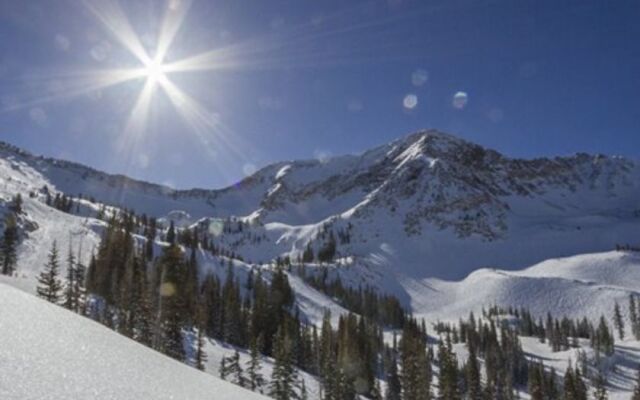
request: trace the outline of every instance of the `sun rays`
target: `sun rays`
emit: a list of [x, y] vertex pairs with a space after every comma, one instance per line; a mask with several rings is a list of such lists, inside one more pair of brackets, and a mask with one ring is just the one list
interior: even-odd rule
[[[44, 103], [63, 102], [78, 98], [84, 101], [100, 99], [103, 92], [111, 102], [105, 106], [120, 115], [99, 128], [113, 136], [114, 155], [125, 173], [137, 168], [136, 161], [144, 151], [145, 143], [170, 131], [194, 142], [194, 147], [203, 152], [231, 182], [238, 179], [229, 166], [254, 162], [260, 151], [250, 144], [248, 138], [232, 130], [229, 124], [233, 119], [229, 112], [216, 109], [208, 92], [222, 99], [232, 93], [217, 93], [214, 88], [207, 88], [207, 82], [219, 72], [241, 72], [270, 70], [287, 71], [293, 68], [323, 68], [365, 62], [377, 57], [388, 47], [392, 49], [411, 44], [382, 40], [366, 45], [361, 45], [361, 35], [374, 28], [385, 27], [416, 15], [407, 15], [367, 19], [360, 18], [361, 7], [346, 7], [337, 12], [274, 25], [269, 29], [238, 38], [226, 43], [211, 36], [206, 39], [215, 43], [190, 54], [179, 36], [192, 6], [192, 0], [165, 0], [160, 18], [154, 20], [155, 12], [151, 13], [152, 27], [144, 33], [144, 21], [135, 19], [138, 14], [122, 7], [118, 0], [81, 0], [78, 4], [97, 28], [110, 36], [95, 35], [96, 39], [86, 39], [92, 45], [90, 56], [103, 65], [99, 68], [79, 69], [74, 67], [55, 70], [29, 71], [13, 82], [19, 90], [0, 106], [0, 112], [32, 108], [30, 112]], [[158, 125], [160, 119], [172, 125], [171, 112], [184, 122], [185, 129], [171, 129]], [[354, 44], [337, 49], [320, 42], [326, 38]], [[261, 111], [265, 109], [260, 93], [255, 99], [255, 106]], [[393, 60], [396, 56], [384, 52], [384, 61]], [[66, 40], [65, 51], [70, 50], [70, 41]], [[244, 112], [252, 112], [250, 102]], [[192, 74], [195, 78], [177, 76]], [[187, 94], [187, 88], [197, 90]], [[96, 46], [101, 46], [99, 51], [94, 51]], [[356, 25], [351, 20], [360, 20]]]

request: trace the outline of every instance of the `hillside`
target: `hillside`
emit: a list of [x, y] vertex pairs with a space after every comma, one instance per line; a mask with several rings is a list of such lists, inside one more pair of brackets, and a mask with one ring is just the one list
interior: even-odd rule
[[0, 399], [40, 399], [61, 400], [110, 399], [126, 400], [153, 399], [261, 399], [265, 398], [175, 361], [122, 336], [98, 324], [12, 288], [4, 284], [0, 285]]

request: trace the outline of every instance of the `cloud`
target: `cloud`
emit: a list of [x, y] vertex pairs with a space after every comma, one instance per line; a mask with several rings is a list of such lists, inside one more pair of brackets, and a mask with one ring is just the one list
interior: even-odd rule
[[46, 126], [48, 122], [48, 118], [46, 113], [43, 109], [38, 107], [35, 107], [30, 109], [29, 113], [29, 117], [32, 121], [34, 123], [37, 125], [42, 126]]
[[465, 107], [468, 102], [468, 96], [467, 92], [459, 91], [454, 94], [452, 101], [452, 104], [454, 108], [459, 109], [464, 109]]

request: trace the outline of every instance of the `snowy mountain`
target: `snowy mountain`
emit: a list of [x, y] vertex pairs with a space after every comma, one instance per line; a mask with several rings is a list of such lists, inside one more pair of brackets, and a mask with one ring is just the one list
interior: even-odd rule
[[640, 168], [637, 162], [623, 158], [581, 154], [573, 156], [527, 160], [509, 158], [497, 152], [440, 132], [430, 130], [416, 133], [363, 153], [320, 160], [284, 162], [267, 166], [234, 186], [219, 190], [177, 190], [124, 177], [105, 174], [77, 164], [35, 156], [5, 144], [0, 146], [1, 174], [20, 183], [16, 188], [26, 192], [46, 186], [74, 196], [79, 195], [161, 218], [172, 219], [182, 227], [199, 221], [215, 230], [221, 219], [238, 217], [250, 222], [251, 234], [261, 240], [249, 240], [249, 232], [228, 234], [220, 240], [234, 252], [253, 262], [267, 262], [278, 256], [299, 256], [310, 241], [316, 251], [322, 246], [322, 231], [342, 232], [344, 237], [338, 241], [337, 257], [352, 257], [359, 263], [391, 269], [417, 279], [432, 277], [458, 280], [479, 267], [521, 268], [548, 258], [612, 249], [616, 244], [631, 242], [640, 224]]
[[59, 400], [116, 399], [120, 400], [159, 399], [261, 399], [266, 398], [173, 360], [122, 336], [101, 325], [3, 284], [0, 284], [0, 385], [0, 399], [40, 399]]

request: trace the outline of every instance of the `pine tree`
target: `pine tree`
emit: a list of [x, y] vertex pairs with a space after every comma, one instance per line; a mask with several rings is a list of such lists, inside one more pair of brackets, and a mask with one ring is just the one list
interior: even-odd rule
[[248, 377], [248, 385], [247, 387], [253, 391], [260, 391], [262, 394], [262, 389], [264, 385], [264, 379], [261, 373], [261, 369], [260, 354], [258, 348], [258, 339], [253, 338], [251, 342], [250, 349], [250, 358], [246, 365], [246, 369]]
[[299, 390], [299, 394], [297, 397], [298, 400], [308, 400], [308, 396], [307, 392], [306, 385], [304, 378], [300, 378], [299, 381], [298, 386]]
[[303, 250], [302, 261], [304, 263], [309, 263], [313, 262], [314, 258], [314, 253], [310, 242], [308, 242], [306, 247], [304, 251]]
[[9, 203], [9, 208], [13, 213], [17, 215], [22, 213], [23, 211], [22, 207], [23, 203], [22, 197], [20, 193], [17, 193], [12, 199], [10, 205]]
[[371, 399], [374, 400], [384, 400], [383, 397], [382, 391], [380, 386], [380, 382], [377, 378], [374, 383], [374, 386], [371, 395]]
[[222, 357], [219, 368], [219, 375], [221, 379], [226, 380], [229, 375], [229, 372], [227, 364], [227, 359], [226, 357]]
[[593, 394], [594, 400], [608, 400], [608, 394], [606, 388], [606, 379], [602, 373], [599, 373], [595, 381]]
[[48, 257], [48, 261], [45, 265], [45, 269], [39, 275], [38, 280], [37, 295], [42, 298], [52, 303], [59, 303], [61, 297], [60, 293], [62, 289], [62, 284], [58, 277], [59, 273], [59, 266], [57, 245], [55, 241], [54, 241]]
[[387, 370], [387, 385], [385, 395], [385, 400], [401, 400], [401, 392], [402, 390], [401, 383], [398, 372], [397, 363], [394, 356], [391, 356], [388, 363], [386, 370]]
[[159, 267], [162, 269], [162, 273], [160, 289], [160, 325], [162, 336], [162, 343], [159, 348], [167, 355], [180, 361], [185, 360], [185, 355], [183, 345], [182, 330], [184, 320], [185, 304], [183, 296], [180, 290], [180, 284], [184, 269], [184, 262], [182, 252], [179, 246], [175, 245], [170, 245], [164, 252], [161, 258]]
[[196, 343], [195, 366], [198, 370], [205, 371], [205, 364], [207, 360], [207, 356], [204, 350], [204, 343], [205, 345], [204, 336], [204, 330], [202, 326], [199, 326], [197, 332]]
[[431, 373], [426, 352], [426, 342], [422, 333], [413, 321], [405, 326], [400, 344], [402, 372], [401, 376], [402, 390], [402, 396], [404, 400], [427, 400], [431, 398]]
[[283, 326], [277, 330], [274, 346], [275, 364], [273, 369], [269, 391], [269, 396], [277, 400], [289, 400], [296, 399], [297, 395], [294, 390], [297, 375], [292, 361], [292, 343], [290, 338]]
[[616, 300], [614, 307], [614, 325], [619, 335], [619, 337], [622, 341], [624, 338], [624, 324], [619, 305], [617, 301]]
[[479, 367], [474, 345], [469, 345], [469, 356], [468, 361], [466, 367], [466, 371], [467, 391], [469, 400], [482, 400], [482, 387]]
[[576, 400], [587, 400], [587, 388], [579, 368], [576, 365], [573, 376]]
[[63, 304], [65, 308], [75, 311], [77, 307], [76, 301], [78, 297], [75, 292], [77, 288], [76, 279], [76, 265], [75, 259], [72, 248], [70, 243], [67, 258], [67, 269], [66, 282], [64, 292], [64, 302]]
[[170, 223], [170, 226], [168, 230], [166, 240], [170, 245], [174, 245], [176, 240], [176, 235], [174, 223], [172, 220]]
[[629, 313], [630, 323], [631, 329], [633, 334], [636, 339], [640, 339], [640, 329], [638, 329], [638, 312], [635, 299], [633, 295], [629, 295]]
[[634, 388], [633, 395], [632, 394], [631, 400], [640, 400], [640, 369], [638, 369], [635, 386]]
[[448, 336], [446, 346], [441, 339], [438, 349], [438, 360], [440, 368], [440, 378], [439, 399], [456, 400], [460, 398], [458, 384], [458, 369], [456, 357], [452, 351], [450, 338]]
[[18, 239], [18, 229], [16, 220], [14, 214], [10, 213], [5, 219], [5, 226], [4, 233], [0, 247], [1, 273], [5, 275], [12, 275], [15, 270], [17, 260], [16, 251], [16, 246]]
[[577, 396], [574, 378], [573, 374], [573, 370], [570, 365], [565, 372], [564, 380], [563, 385], [563, 400], [577, 400]]
[[532, 400], [544, 400], [544, 373], [542, 365], [533, 365], [529, 370], [528, 387], [528, 391]]
[[240, 357], [237, 349], [232, 356], [227, 359], [227, 366], [229, 375], [234, 383], [240, 386], [245, 386], [245, 379], [243, 374], [243, 370], [240, 364]]

